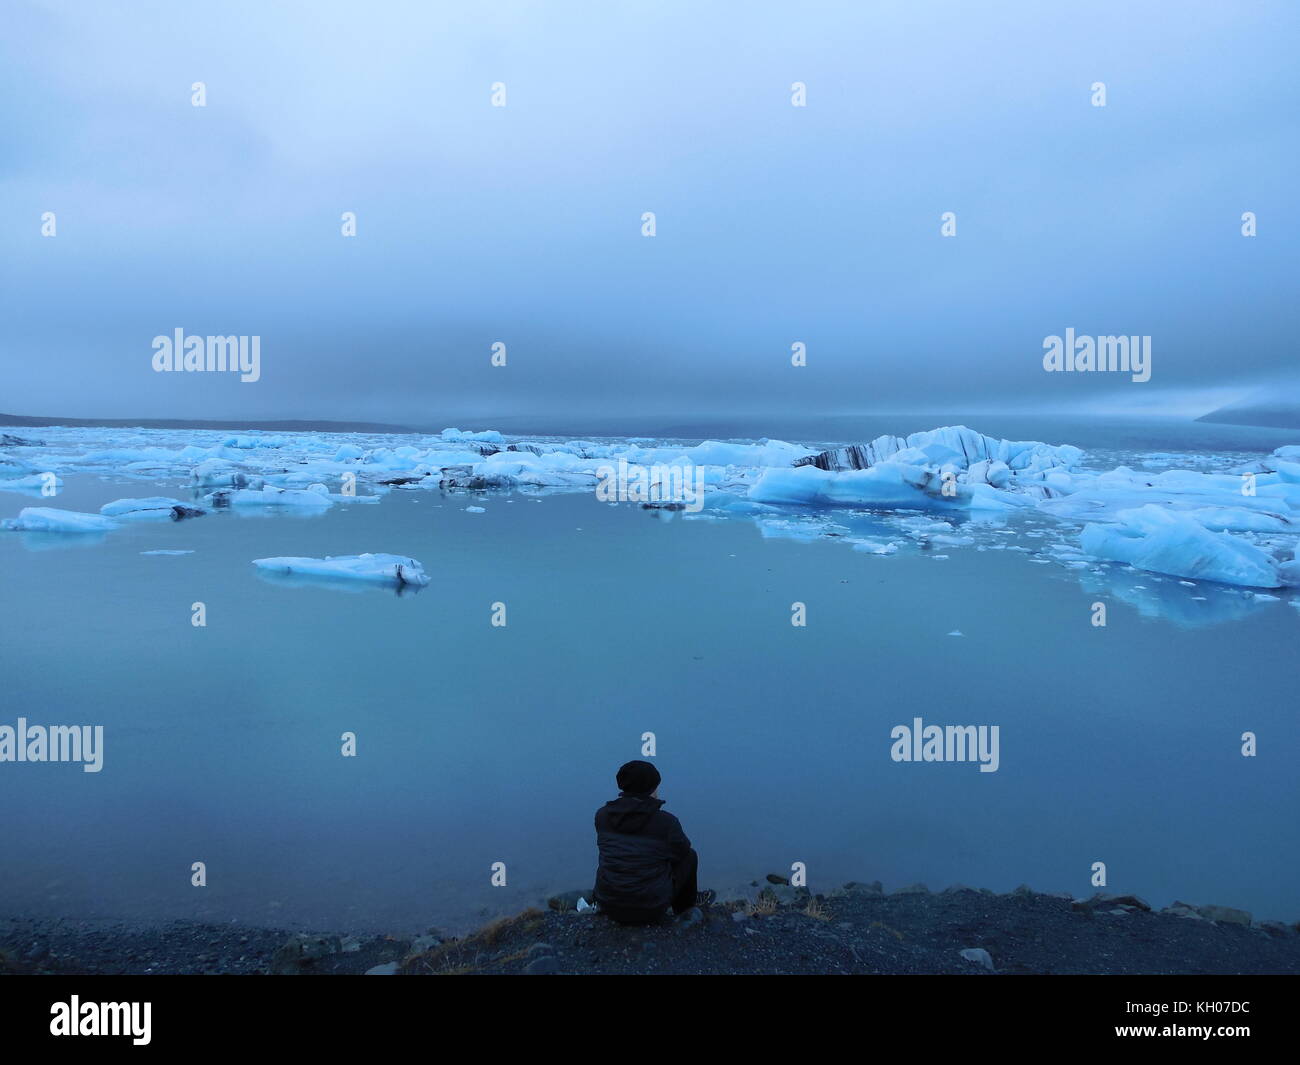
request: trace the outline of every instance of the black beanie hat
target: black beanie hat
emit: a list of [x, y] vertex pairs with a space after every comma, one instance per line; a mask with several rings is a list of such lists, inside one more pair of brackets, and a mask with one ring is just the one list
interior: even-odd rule
[[653, 765], [645, 761], [635, 760], [623, 765], [618, 771], [616, 778], [617, 786], [621, 792], [637, 795], [648, 795], [656, 789], [661, 781], [661, 775]]

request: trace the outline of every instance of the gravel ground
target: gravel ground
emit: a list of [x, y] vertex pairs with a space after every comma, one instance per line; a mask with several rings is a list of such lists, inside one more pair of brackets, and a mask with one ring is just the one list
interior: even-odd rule
[[577, 892], [552, 899], [547, 909], [533, 909], [493, 923], [464, 938], [442, 940], [435, 930], [419, 939], [296, 934], [281, 930], [178, 922], [153, 928], [114, 923], [11, 919], [0, 922], [0, 971], [21, 973], [340, 974], [663, 974], [1175, 974], [1300, 973], [1300, 935], [1294, 925], [1253, 925], [1242, 911], [1178, 904], [1157, 914], [1134, 896], [1098, 896], [1082, 901], [1020, 889], [1004, 896], [960, 887], [933, 895], [920, 886], [884, 895], [877, 885], [852, 885], [816, 898], [788, 885], [753, 883], [708, 908], [646, 928], [624, 928], [599, 915], [571, 910]]

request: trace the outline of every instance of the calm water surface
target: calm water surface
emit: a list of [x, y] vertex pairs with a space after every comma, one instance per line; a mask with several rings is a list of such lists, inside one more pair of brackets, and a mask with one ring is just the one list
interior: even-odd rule
[[[1104, 578], [1031, 562], [1027, 553], [963, 548], [872, 557], [833, 540], [768, 536], [751, 520], [677, 520], [579, 495], [397, 493], [372, 506], [338, 506], [316, 517], [216, 514], [179, 524], [131, 524], [102, 538], [0, 534], [5, 708], [0, 723], [104, 724], [106, 752], [101, 774], [63, 765], [0, 765], [0, 904], [6, 912], [146, 918], [194, 917], [361, 930], [456, 929], [592, 880], [594, 808], [613, 795], [612, 770], [655, 733], [665, 796], [702, 854], [704, 883], [721, 889], [803, 860], [815, 891], [852, 879], [982, 886], [1088, 892], [1091, 862], [1107, 862], [1111, 890], [1247, 907], [1259, 918], [1298, 918], [1295, 812], [1300, 806], [1295, 670], [1300, 610], [1221, 589], [1191, 589], [1117, 569]], [[406, 553], [422, 561], [433, 582], [418, 594], [277, 583], [259, 577], [249, 561], [269, 555], [340, 555], [366, 551]], [[984, 775], [974, 765], [892, 763], [889, 730], [918, 716], [927, 723], [1000, 725], [1001, 769]], [[113, 498], [184, 492], [182, 485], [72, 475], [55, 506], [92, 511]], [[0, 518], [46, 501], [0, 492]], [[1106, 629], [1090, 625], [1090, 605], [1103, 595], [1112, 603]], [[1217, 446], [1248, 449], [1263, 437], [1251, 430]], [[207, 862], [208, 887], [189, 886], [192, 862]], [[1243, 731], [1259, 735], [1259, 757], [1240, 756]], [[790, 626], [792, 602], [807, 603], [808, 627]], [[340, 757], [342, 732], [357, 734], [358, 757]], [[490, 887], [490, 866], [506, 862], [508, 887]], [[489, 625], [496, 601], [507, 604], [508, 627]], [[207, 627], [191, 626], [191, 604], [206, 603]], [[869, 535], [875, 518], [843, 516]], [[141, 555], [154, 549], [192, 549], [188, 555]]]

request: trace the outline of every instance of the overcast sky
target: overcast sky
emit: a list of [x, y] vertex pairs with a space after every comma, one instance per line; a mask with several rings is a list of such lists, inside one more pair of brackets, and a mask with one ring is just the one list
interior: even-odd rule
[[[1205, 410], [1293, 369], [1300, 316], [1298, 166], [1300, 5], [1288, 2], [665, 2], [55, 2], [6, 1], [0, 43], [0, 412], [88, 417], [337, 418], [432, 424], [479, 416], [548, 413], [986, 411], [1067, 408]], [[1151, 334], [1153, 379], [1043, 372], [1043, 339], [1069, 327], [1081, 334]], [[152, 371], [152, 338], [175, 331], [261, 336], [261, 379]], [[1242, 212], [1256, 212], [1258, 237], [1241, 236]], [[340, 235], [342, 212], [356, 212], [357, 237]], [[792, 343], [807, 344], [807, 367], [790, 366]], [[791, 106], [792, 83], [806, 83], [807, 107]], [[491, 344], [506, 344], [507, 366], [490, 366]], [[956, 213], [957, 236], [939, 234], [944, 211]], [[55, 212], [57, 237], [42, 237], [42, 213]], [[191, 106], [192, 83], [206, 84], [206, 107]], [[1106, 83], [1106, 107], [1092, 106], [1092, 83]], [[506, 107], [491, 106], [494, 82], [506, 84]], [[656, 213], [657, 235], [641, 235], [645, 211]]]

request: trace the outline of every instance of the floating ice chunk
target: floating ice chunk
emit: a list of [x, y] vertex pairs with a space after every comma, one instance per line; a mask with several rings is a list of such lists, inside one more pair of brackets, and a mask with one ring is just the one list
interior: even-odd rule
[[192, 469], [191, 477], [200, 487], [259, 488], [263, 486], [263, 479], [250, 474], [245, 470], [225, 460], [212, 458], [201, 462]]
[[239, 489], [228, 491], [220, 491], [209, 497], [215, 505], [246, 506], [281, 506], [311, 509], [322, 509], [330, 507], [332, 503], [328, 493], [310, 490], [281, 489], [271, 486], [266, 486], [261, 489]]
[[974, 510], [995, 511], [1035, 506], [1034, 499], [1024, 494], [1018, 494], [998, 488], [986, 483], [963, 484], [963, 496], [967, 498], [970, 507]]
[[18, 517], [0, 521], [0, 529], [18, 531], [80, 533], [107, 531], [118, 527], [118, 523], [106, 516], [41, 507], [28, 507], [21, 510]]
[[175, 520], [204, 515], [206, 511], [190, 502], [186, 502], [168, 497], [148, 497], [142, 498], [117, 500], [104, 505], [99, 509], [101, 514], [112, 517], [124, 517], [128, 519], [162, 519]]
[[448, 442], [467, 441], [479, 441], [493, 443], [504, 443], [504, 439], [501, 433], [495, 430], [487, 430], [479, 432], [465, 432], [457, 428], [445, 428], [441, 434], [441, 439]]
[[1282, 584], [1288, 586], [1300, 586], [1300, 546], [1297, 546], [1293, 560], [1282, 562], [1278, 565], [1278, 576]]
[[1266, 552], [1231, 533], [1210, 531], [1191, 517], [1151, 505], [1119, 513], [1120, 523], [1115, 525], [1088, 524], [1079, 538], [1084, 551], [1097, 558], [1125, 562], [1136, 568], [1165, 574], [1250, 587], [1274, 588], [1281, 584], [1276, 563]]
[[7, 490], [24, 491], [45, 490], [49, 487], [59, 487], [63, 485], [62, 479], [51, 473], [35, 473], [30, 475], [7, 479], [0, 479], [0, 489]]
[[295, 557], [279, 557], [254, 560], [253, 565], [264, 571], [273, 573], [345, 580], [390, 583], [420, 586], [428, 585], [429, 580], [421, 564], [412, 558], [387, 554], [368, 554], [319, 558]]
[[[777, 440], [765, 440], [758, 443], [739, 443], [708, 440], [682, 451], [665, 461], [671, 463], [674, 458], [697, 465], [763, 467], [789, 467], [797, 460], [806, 459], [814, 454], [811, 449]], [[651, 458], [651, 462], [664, 462], [664, 458], [657, 454]], [[667, 449], [655, 449], [659, 452]]]
[[282, 448], [286, 446], [286, 440], [283, 436], [235, 435], [225, 438], [220, 446], [239, 449], [270, 448]]
[[882, 463], [869, 468], [841, 472], [827, 471], [813, 465], [765, 469], [750, 489], [749, 496], [752, 501], [775, 504], [818, 505], [828, 506], [931, 507], [950, 508], [961, 503], [963, 493], [968, 500], [970, 491], [954, 484], [957, 494], [949, 498], [942, 494], [944, 485], [938, 474], [917, 466], [892, 463]]
[[467, 506], [464, 510], [468, 513], [482, 514], [486, 512], [485, 508], [477, 506]]

